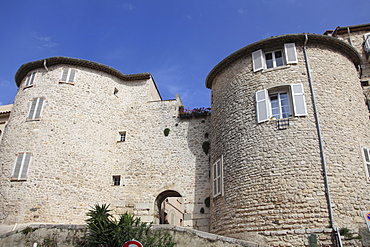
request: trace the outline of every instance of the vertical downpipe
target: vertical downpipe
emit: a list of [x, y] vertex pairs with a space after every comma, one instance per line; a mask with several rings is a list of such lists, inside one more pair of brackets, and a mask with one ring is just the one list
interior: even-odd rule
[[313, 107], [316, 123], [319, 142], [319, 146], [320, 150], [321, 158], [323, 169], [324, 180], [327, 200], [327, 204], [329, 212], [330, 224], [337, 238], [337, 246], [343, 247], [342, 246], [342, 245], [339, 232], [337, 228], [335, 227], [332, 208], [330, 195], [329, 184], [327, 173], [327, 169], [325, 156], [324, 151], [321, 131], [319, 117], [316, 104], [316, 100], [312, 81], [310, 68], [306, 47], [308, 40], [308, 36], [306, 33], [305, 38], [306, 38], [303, 47], [304, 56], [306, 65], [308, 79], [312, 97]]

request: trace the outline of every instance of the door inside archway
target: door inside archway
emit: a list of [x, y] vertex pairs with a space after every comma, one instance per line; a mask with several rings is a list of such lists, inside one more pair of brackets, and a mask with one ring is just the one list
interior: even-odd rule
[[180, 226], [183, 226], [184, 211], [184, 204], [182, 196], [177, 192], [173, 190], [168, 190], [160, 193], [157, 197], [155, 202], [156, 214], [156, 222], [154, 223], [161, 224], [168, 224]]

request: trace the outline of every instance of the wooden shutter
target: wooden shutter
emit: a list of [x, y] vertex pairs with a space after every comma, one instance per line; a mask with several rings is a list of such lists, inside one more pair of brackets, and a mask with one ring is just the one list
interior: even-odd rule
[[222, 168], [223, 170], [222, 163], [222, 158], [219, 158], [213, 165], [213, 195], [214, 197], [219, 195], [222, 194], [222, 181], [223, 173]]
[[74, 81], [76, 71], [74, 69], [70, 69], [69, 78], [68, 79], [68, 83], [73, 83]]
[[28, 76], [25, 83], [25, 87], [29, 87], [33, 85], [35, 74], [35, 72], [34, 72]]
[[364, 147], [362, 148], [363, 150], [363, 154], [365, 167], [366, 177], [367, 175], [367, 180], [370, 181], [370, 153], [368, 148]]
[[17, 156], [16, 163], [13, 171], [12, 178], [14, 179], [18, 179], [19, 177], [21, 167], [23, 162], [24, 154], [25, 153], [19, 153]]
[[297, 57], [295, 43], [287, 43], [285, 44], [284, 45], [285, 55], [287, 64], [291, 64], [298, 63], [298, 59]]
[[303, 84], [301, 83], [297, 84], [292, 84], [291, 87], [292, 96], [293, 100], [293, 104], [294, 112], [295, 116], [302, 116], [307, 115], [307, 110], [306, 106], [304, 93], [303, 88]]
[[266, 89], [264, 89], [256, 92], [256, 105], [257, 119], [258, 123], [259, 123], [270, 120], [269, 119], [269, 114], [268, 109], [269, 111], [268, 102], [268, 93]]
[[254, 72], [261, 70], [265, 68], [265, 64], [264, 55], [262, 49], [261, 49], [252, 53], [253, 69]]
[[61, 81], [63, 82], [67, 82], [68, 73], [69, 69], [65, 68], [63, 71]]
[[31, 105], [28, 116], [27, 118], [30, 119], [34, 119], [34, 114], [36, 107], [38, 99], [36, 98], [34, 98], [31, 104]]
[[36, 119], [40, 118], [41, 112], [43, 106], [44, 98], [38, 98], [38, 102], [35, 114], [34, 119]]
[[367, 34], [365, 34], [364, 37], [365, 41], [364, 44], [365, 50], [367, 53], [368, 55], [370, 51], [370, 33]]
[[25, 156], [22, 168], [22, 171], [19, 177], [19, 179], [26, 179], [31, 159], [31, 153], [25, 153]]

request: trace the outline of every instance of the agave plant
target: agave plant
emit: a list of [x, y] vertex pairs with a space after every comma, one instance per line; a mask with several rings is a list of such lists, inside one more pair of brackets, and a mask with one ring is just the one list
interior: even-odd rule
[[172, 236], [167, 232], [154, 231], [151, 229], [152, 223], [141, 222], [140, 218], [136, 218], [132, 215], [127, 213], [120, 215], [117, 220], [113, 215], [110, 214], [109, 205], [103, 204], [102, 206], [97, 205], [87, 213], [88, 218], [86, 221], [89, 232], [85, 246], [98, 247], [121, 247], [126, 242], [133, 239], [137, 240], [145, 246], [156, 247], [171, 247], [175, 245]]

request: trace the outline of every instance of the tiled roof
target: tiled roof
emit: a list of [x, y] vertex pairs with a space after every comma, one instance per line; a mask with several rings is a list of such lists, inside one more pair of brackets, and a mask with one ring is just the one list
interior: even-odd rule
[[353, 47], [346, 43], [336, 38], [326, 35], [312, 34], [303, 34], [292, 34], [276, 36], [255, 42], [255, 43], [248, 45], [231, 54], [216, 65], [208, 75], [206, 79], [206, 87], [211, 89], [214, 78], [225, 69], [238, 60], [246, 56], [250, 56], [252, 52], [261, 49], [269, 47], [273, 47], [281, 45], [285, 43], [294, 43], [302, 45], [306, 42], [306, 35], [307, 35], [308, 39], [308, 44], [319, 44], [333, 48], [339, 51], [351, 59], [356, 66], [361, 64], [362, 62], [361, 58], [357, 51]]
[[59, 64], [73, 65], [98, 70], [107, 73], [125, 81], [138, 80], [142, 80], [151, 78], [150, 73], [143, 73], [126, 75], [115, 69], [106, 65], [91, 61], [81, 59], [66, 57], [52, 57], [34, 61], [30, 62], [22, 65], [18, 70], [15, 76], [15, 80], [18, 87], [25, 76], [32, 70], [40, 68], [44, 68], [44, 64], [47, 66], [51, 66]]

